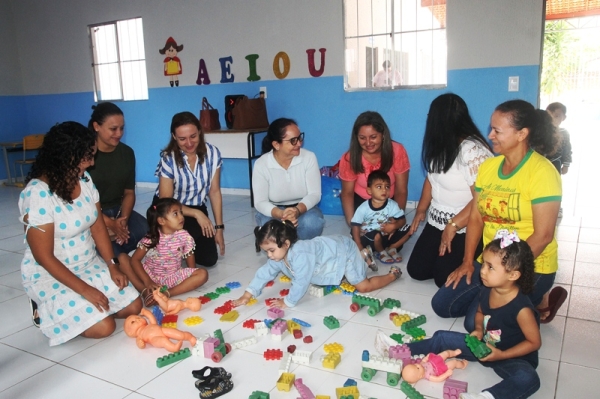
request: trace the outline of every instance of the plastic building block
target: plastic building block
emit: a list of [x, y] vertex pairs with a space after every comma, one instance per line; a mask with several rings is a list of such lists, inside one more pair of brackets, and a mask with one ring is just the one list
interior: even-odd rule
[[324, 325], [330, 329], [336, 329], [340, 327], [339, 321], [333, 316], [326, 316], [324, 319]]
[[220, 295], [218, 293], [214, 292], [210, 292], [210, 293], [205, 294], [205, 296], [211, 299], [212, 300], [213, 300], [217, 299]]
[[406, 381], [402, 381], [400, 388], [403, 393], [406, 394], [408, 399], [425, 399], [424, 396], [408, 383]]
[[178, 315], [167, 315], [163, 317], [163, 323], [177, 323], [178, 317]]
[[259, 301], [255, 298], [251, 298], [246, 305], [246, 306], [250, 306], [254, 305]]
[[270, 287], [274, 285], [274, 281], [270, 281], [264, 286], [266, 287]]
[[307, 365], [309, 365], [311, 360], [312, 354], [310, 351], [298, 350], [296, 350], [292, 356], [292, 362], [296, 364]]
[[204, 321], [201, 317], [197, 316], [194, 316], [184, 319], [184, 323], [188, 326], [192, 326], [197, 325], [203, 322]]
[[409, 315], [411, 319], [420, 316], [419, 314], [412, 312], [406, 310], [398, 307], [395, 307], [391, 310], [394, 312], [398, 314], [405, 314]]
[[280, 292], [280, 296], [284, 297], [288, 295], [289, 293], [289, 289], [282, 289]]
[[161, 286], [159, 291], [162, 293], [164, 293], [168, 291], [168, 286], [166, 285], [162, 285], [164, 286]]
[[312, 343], [313, 341], [313, 340], [312, 336], [308, 335], [304, 337], [303, 340], [304, 343]]
[[248, 337], [244, 339], [238, 340], [231, 343], [231, 347], [237, 349], [251, 345], [256, 344], [258, 339], [254, 336], [250, 337]]
[[411, 351], [409, 347], [405, 344], [401, 345], [397, 345], [391, 346], [389, 348], [389, 357], [393, 359], [409, 359], [411, 356]]
[[282, 373], [278, 380], [276, 384], [277, 389], [280, 391], [284, 391], [289, 392], [295, 380], [295, 375], [291, 373]]
[[309, 288], [308, 293], [313, 296], [319, 297], [323, 297], [325, 295], [324, 288], [320, 286], [312, 285], [310, 285]]
[[220, 295], [225, 294], [231, 292], [231, 289], [229, 287], [225, 286], [226, 287], [220, 287], [216, 288], [216, 292]]
[[418, 327], [413, 327], [415, 328], [412, 328], [404, 330], [407, 334], [411, 336], [415, 339], [417, 340], [422, 339], [426, 336], [425, 332], [422, 328]]
[[288, 373], [292, 362], [292, 354], [288, 352], [284, 353], [281, 359], [279, 367], [279, 376], [283, 373]]
[[265, 304], [269, 307], [271, 307], [273, 302], [277, 300], [279, 298], [269, 298], [265, 299]]
[[315, 399], [330, 399], [330, 396], [328, 395], [317, 395], [316, 394]]
[[284, 315], [284, 311], [280, 309], [276, 308], [270, 308], [267, 310], [267, 314], [269, 317], [278, 318], [282, 318]]
[[295, 330], [301, 330], [301, 326], [297, 323], [292, 320], [288, 320], [287, 323], [288, 333], [289, 331], [292, 335], [294, 331]]
[[201, 303], [201, 304], [205, 304], [211, 301], [212, 299], [210, 297], [204, 296], [199, 296], [198, 299], [200, 299]]
[[406, 332], [409, 329], [417, 327], [426, 323], [427, 320], [425, 315], [421, 315], [408, 321], [402, 324], [401, 329]]
[[226, 313], [227, 313], [233, 309], [233, 306], [232, 301], [228, 301], [224, 304], [214, 309], [214, 313], [217, 314], [222, 315]]
[[191, 350], [193, 355], [196, 356], [204, 357], [204, 341], [209, 338], [210, 338], [210, 334], [205, 334], [202, 336], [197, 338], [197, 340], [196, 345], [193, 346]]
[[377, 372], [378, 371], [382, 371], [387, 372], [387, 383], [391, 386], [395, 386], [399, 383], [403, 364], [402, 360], [391, 359], [387, 359], [380, 356], [372, 355], [374, 356], [369, 355], [368, 351], [363, 351], [363, 359], [367, 358], [367, 361], [363, 360], [362, 363], [362, 367], [361, 378], [365, 381], [370, 381]]
[[250, 395], [248, 399], [270, 399], [270, 394], [265, 392], [259, 391], [253, 391], [251, 395]]
[[238, 282], [228, 282], [227, 284], [226, 282], [226, 287], [230, 288], [228, 289], [234, 289], [242, 287], [240, 286], [242, 285]]
[[158, 325], [162, 325], [162, 321], [164, 317], [164, 315], [162, 311], [159, 306], [156, 305], [151, 308], [151, 311], [155, 318]]
[[337, 399], [348, 399], [353, 398], [358, 399], [360, 394], [358, 390], [357, 386], [350, 386], [348, 387], [344, 387], [336, 388], [336, 395]]
[[323, 367], [331, 369], [335, 369], [340, 362], [341, 360], [341, 356], [340, 354], [336, 352], [332, 352], [323, 357], [322, 362]]
[[383, 307], [388, 309], [392, 309], [395, 307], [400, 308], [401, 304], [402, 303], [398, 300], [391, 298], [386, 298], [383, 303]]
[[380, 312], [383, 309], [382, 302], [378, 299], [370, 296], [358, 294], [355, 293], [352, 298], [352, 303], [350, 308], [353, 312], [357, 312], [361, 307], [365, 306], [369, 307], [368, 312], [369, 316], [374, 316]]
[[308, 387], [303, 383], [302, 378], [299, 378], [295, 380], [294, 385], [296, 389], [300, 395], [300, 399], [315, 399], [314, 395]]
[[177, 323], [175, 322], [164, 322], [163, 320], [162, 327], [165, 328], [171, 328], [176, 329], [177, 327]]
[[220, 319], [220, 321], [227, 322], [232, 322], [236, 321], [239, 316], [239, 314], [236, 310], [232, 310], [227, 313], [223, 315]]
[[369, 351], [367, 350], [363, 350], [361, 359], [364, 363], [364, 361], [369, 361], [370, 357]]
[[272, 319], [264, 319], [263, 321], [266, 326], [266, 327], [270, 329], [272, 327], [274, 320]]
[[190, 348], [186, 348], [179, 351], [159, 358], [155, 361], [158, 368], [161, 368], [165, 366], [176, 362], [182, 360], [191, 356]]
[[344, 384], [343, 386], [346, 387], [353, 386], [357, 386], [357, 382], [353, 379], [348, 379]]
[[299, 339], [303, 337], [303, 334], [301, 330], [300, 330], [297, 329], [293, 331], [293, 335], [295, 339]]
[[280, 276], [279, 280], [282, 282], [291, 282], [291, 280], [288, 276], [284, 275]]
[[395, 312], [391, 312], [389, 315], [390, 322], [391, 321], [393, 321], [394, 317], [398, 315], [399, 314]]
[[324, 351], [327, 353], [343, 353], [344, 349], [344, 347], [340, 344], [336, 342], [328, 344], [326, 344], [324, 346]]
[[271, 334], [281, 335], [287, 332], [287, 324], [286, 322], [282, 320], [277, 320], [279, 321], [274, 322], [271, 328]]
[[487, 356], [491, 353], [491, 349], [484, 343], [473, 336], [467, 334], [465, 337], [465, 343], [477, 358], [479, 359], [483, 358]]
[[341, 283], [339, 287], [345, 292], [353, 293], [355, 291], [355, 287], [348, 283], [348, 282], [345, 281]]
[[265, 323], [263, 322], [256, 322], [254, 325], [255, 336], [260, 336], [269, 334], [268, 333], [268, 328], [267, 328]]
[[287, 348], [287, 352], [291, 354], [293, 354], [295, 352], [296, 348], [296, 346], [294, 345], [289, 345]]
[[403, 335], [398, 333], [394, 334], [392, 334], [391, 333], [390, 338], [399, 343], [400, 343], [404, 342], [402, 341]]
[[292, 318], [292, 321], [298, 324], [303, 327], [311, 327], [311, 325], [310, 324], [306, 322], [296, 318]]
[[260, 322], [260, 320], [254, 319], [249, 319], [243, 322], [243, 327], [245, 328], [254, 329], [255, 327], [255, 323]]
[[267, 360], [279, 360], [283, 357], [283, 353], [281, 350], [277, 349], [267, 349], [263, 354], [264, 358]]
[[443, 391], [443, 399], [458, 399], [460, 394], [467, 392], [468, 383], [463, 381], [451, 379], [449, 378], [444, 382]]
[[401, 315], [395, 314], [397, 315], [393, 316], [392, 321], [395, 326], [400, 327], [405, 323], [409, 321], [410, 321], [410, 316], [406, 315], [407, 314]]

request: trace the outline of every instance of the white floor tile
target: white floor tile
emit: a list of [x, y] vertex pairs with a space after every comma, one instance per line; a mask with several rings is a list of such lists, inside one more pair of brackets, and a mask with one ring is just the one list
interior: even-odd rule
[[600, 381], [600, 370], [592, 368], [584, 367], [572, 364], [561, 362], [557, 383], [556, 394], [555, 399], [589, 398], [598, 397], [598, 381]]
[[600, 346], [595, 344], [598, 338], [598, 332], [600, 328], [600, 323], [591, 321], [575, 319], [570, 317], [567, 319], [561, 361], [563, 362], [600, 369]]
[[600, 289], [598, 288], [583, 287], [574, 285], [571, 291], [569, 301], [569, 307], [568, 316], [571, 317], [581, 319], [596, 321], [600, 320]]
[[0, 362], [3, 366], [0, 375], [0, 392], [28, 378], [33, 376], [42, 371], [55, 365], [55, 363], [18, 349], [13, 348], [4, 344], [0, 344]]
[[576, 260], [579, 262], [596, 263], [600, 262], [598, 256], [600, 252], [600, 245], [597, 241], [596, 244], [580, 243], [577, 248], [577, 253]]
[[596, 263], [589, 263], [577, 261], [575, 262], [575, 266], [573, 280], [573, 285], [583, 286], [587, 287], [600, 288], [600, 262], [600, 258], [595, 260]]
[[597, 225], [596, 228], [581, 228], [580, 231], [579, 242], [582, 243], [587, 243], [596, 244], [600, 243], [600, 227], [599, 229]]

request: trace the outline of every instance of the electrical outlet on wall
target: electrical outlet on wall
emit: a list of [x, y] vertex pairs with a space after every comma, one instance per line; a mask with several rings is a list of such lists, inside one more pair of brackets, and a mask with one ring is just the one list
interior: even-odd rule
[[519, 91], [519, 76], [511, 76], [510, 78], [509, 76], [508, 91], [511, 92], [515, 92]]
[[265, 87], [260, 87], [260, 90], [258, 90], [264, 94], [264, 97], [266, 100], [267, 96], [267, 88]]

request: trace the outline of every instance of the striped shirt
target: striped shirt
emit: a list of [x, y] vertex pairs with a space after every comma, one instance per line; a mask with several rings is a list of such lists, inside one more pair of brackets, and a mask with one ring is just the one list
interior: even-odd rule
[[[188, 157], [182, 152], [184, 164], [183, 169], [177, 166], [173, 153], [168, 154], [162, 153], [155, 172], [155, 176], [168, 178], [173, 180], [174, 186], [173, 198], [177, 199], [184, 205], [198, 206], [203, 205], [210, 190], [212, 180], [216, 172], [222, 165], [222, 160], [220, 152], [218, 148], [208, 143], [205, 143], [207, 150], [203, 164], [197, 163], [194, 171], [191, 169], [188, 162]], [[159, 190], [157, 187], [156, 194], [159, 197]]]

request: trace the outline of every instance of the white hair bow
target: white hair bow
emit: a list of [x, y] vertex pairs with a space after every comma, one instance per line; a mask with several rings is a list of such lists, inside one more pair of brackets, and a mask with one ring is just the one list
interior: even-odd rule
[[501, 239], [500, 246], [503, 249], [515, 242], [520, 242], [520, 240], [518, 236], [516, 231], [509, 232], [509, 230], [505, 229], [501, 229], [496, 232], [494, 239]]

